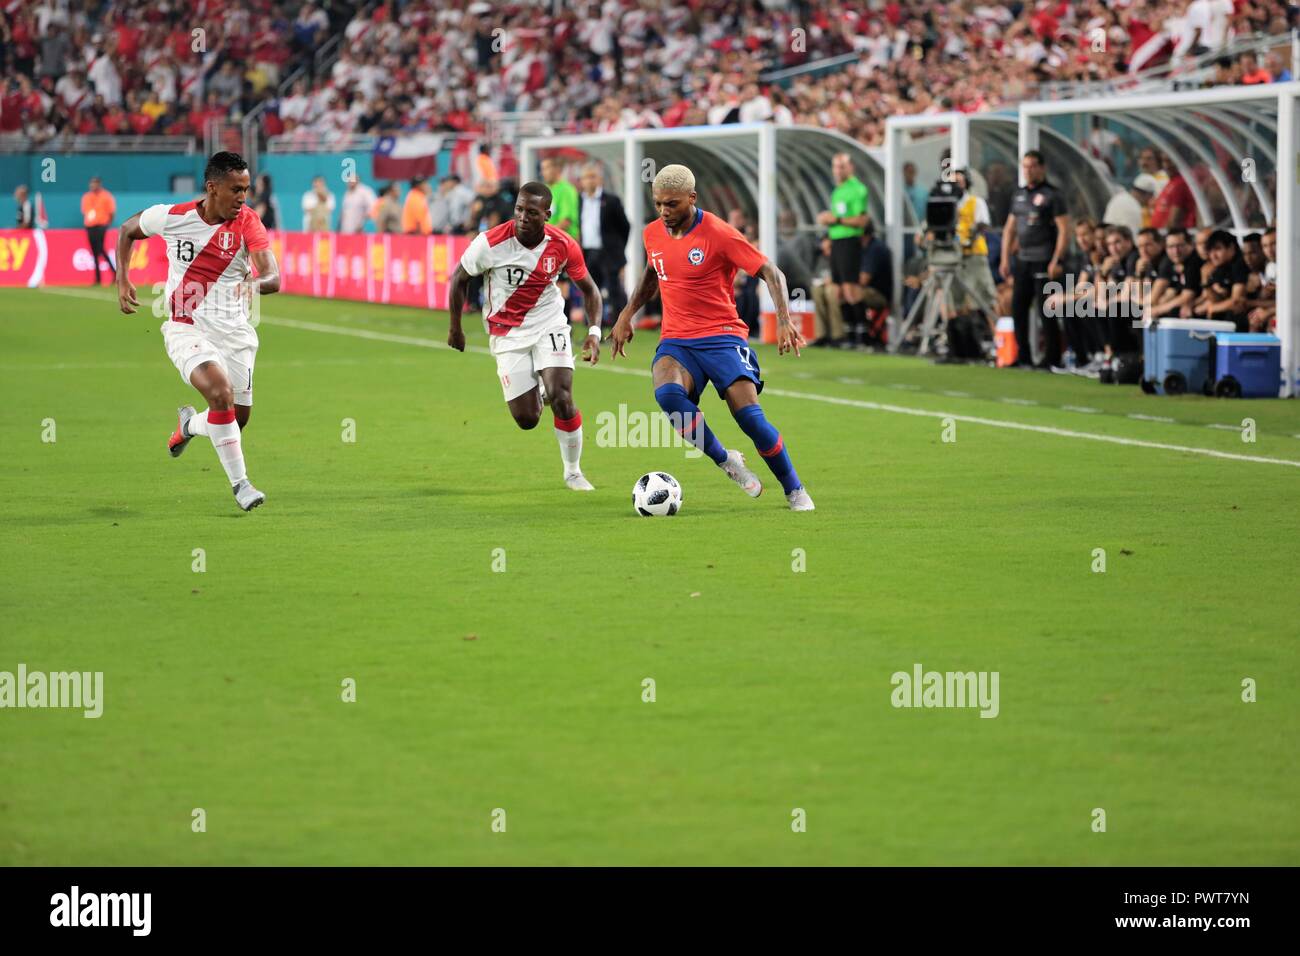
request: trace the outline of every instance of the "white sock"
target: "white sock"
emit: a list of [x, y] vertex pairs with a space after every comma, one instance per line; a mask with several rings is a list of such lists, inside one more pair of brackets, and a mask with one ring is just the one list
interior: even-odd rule
[[580, 461], [583, 443], [583, 434], [581, 424], [581, 413], [576, 411], [573, 419], [563, 420], [556, 416], [555, 421], [555, 432], [559, 446], [566, 476], [580, 473]]
[[208, 409], [198, 413], [190, 418], [186, 424], [185, 429], [185, 433], [189, 436], [208, 436]]
[[227, 414], [231, 417], [228, 422], [213, 422], [209, 420], [207, 424], [207, 433], [211, 440], [223, 467], [232, 485], [236, 485], [247, 478], [240, 436], [240, 430], [232, 411]]

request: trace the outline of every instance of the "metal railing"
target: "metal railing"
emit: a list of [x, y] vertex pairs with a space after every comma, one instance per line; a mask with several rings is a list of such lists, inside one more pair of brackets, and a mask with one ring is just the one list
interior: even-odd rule
[[25, 136], [0, 137], [0, 153], [69, 152], [143, 152], [181, 154], [194, 154], [198, 149], [195, 137], [132, 134], [126, 135], [104, 134], [70, 135], [61, 134], [45, 140], [37, 141]]
[[265, 153], [367, 151], [373, 150], [378, 138], [372, 135], [325, 133], [320, 133], [299, 129], [293, 133], [276, 135], [268, 138], [265, 145]]
[[815, 78], [855, 64], [861, 59], [862, 53], [851, 52], [821, 59], [793, 67], [765, 71], [759, 74], [759, 81], [765, 83], [774, 83], [783, 86], [791, 80], [801, 78]]

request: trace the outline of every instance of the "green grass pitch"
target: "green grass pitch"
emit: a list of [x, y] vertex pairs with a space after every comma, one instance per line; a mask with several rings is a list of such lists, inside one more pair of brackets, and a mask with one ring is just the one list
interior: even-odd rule
[[[549, 413], [537, 431], [521, 433], [507, 416], [489, 357], [443, 349], [445, 314], [280, 296], [266, 300], [246, 460], [268, 504], [247, 516], [237, 510], [211, 447], [201, 438], [177, 461], [164, 451], [176, 407], [196, 400], [167, 360], [153, 316], [123, 317], [106, 291], [1, 292], [0, 669], [103, 671], [103, 717], [67, 710], [0, 710], [0, 864], [1293, 864], [1300, 862], [1297, 548], [1300, 512], [1300, 403], [1158, 398], [1082, 380], [810, 349], [799, 359], [759, 349], [769, 390], [763, 398], [819, 508], [790, 514], [775, 482], [753, 502], [704, 461], [674, 449], [597, 447], [595, 422], [603, 410], [655, 411], [647, 376], [655, 336], [638, 333], [623, 374], [579, 368], [574, 390], [586, 424], [585, 471], [599, 491], [585, 496], [564, 489]], [[1000, 712], [892, 707], [892, 673], [925, 670], [999, 672]], [[673, 519], [641, 520], [630, 507], [632, 481], [650, 469], [670, 470], [684, 484], [684, 511]], [[753, 451], [712, 393], [702, 407], [725, 445]], [[1151, 446], [1169, 445], [1291, 462], [1279, 464]], [[1243, 679], [1256, 681], [1257, 702], [1242, 702]], [[193, 809], [204, 809], [207, 832], [192, 832]], [[344, 679], [355, 680], [356, 702], [341, 700]], [[796, 807], [806, 812], [806, 833], [791, 829]], [[1233, 429], [1252, 417], [1255, 442]]]

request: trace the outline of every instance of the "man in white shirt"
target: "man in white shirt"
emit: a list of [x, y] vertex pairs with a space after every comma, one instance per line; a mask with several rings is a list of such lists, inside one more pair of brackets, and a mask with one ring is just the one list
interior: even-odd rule
[[739, 110], [739, 123], [751, 123], [764, 122], [770, 119], [772, 115], [772, 103], [766, 96], [761, 95], [757, 84], [750, 83], [744, 89], [744, 98]]
[[355, 174], [349, 179], [343, 200], [340, 221], [340, 233], [362, 233], [377, 198], [373, 189], [360, 181]]
[[1103, 221], [1108, 225], [1122, 225], [1127, 227], [1134, 236], [1144, 228], [1144, 211], [1159, 188], [1153, 177], [1144, 173], [1136, 178], [1129, 190], [1116, 193], [1109, 201], [1103, 214]]
[[1233, 0], [1194, 0], [1187, 9], [1187, 23], [1189, 29], [1200, 31], [1196, 41], [1197, 47], [1210, 51], [1218, 50], [1225, 45], [1230, 33], [1230, 19], [1234, 12]]
[[303, 232], [330, 232], [330, 226], [336, 203], [334, 196], [327, 188], [324, 177], [318, 176], [313, 179], [312, 188], [305, 193], [302, 200]]
[[55, 91], [69, 110], [75, 110], [84, 102], [88, 103], [92, 96], [91, 90], [84, 82], [85, 73], [79, 69], [73, 69], [55, 83]]
[[88, 77], [94, 86], [96, 93], [103, 97], [105, 102], [111, 106], [120, 105], [122, 101], [122, 88], [121, 79], [111, 56], [105, 52], [101, 52], [91, 64], [88, 71]]

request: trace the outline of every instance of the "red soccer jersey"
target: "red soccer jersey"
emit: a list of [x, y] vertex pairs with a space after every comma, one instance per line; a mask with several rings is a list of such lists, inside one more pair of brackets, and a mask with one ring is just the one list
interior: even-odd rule
[[680, 238], [671, 237], [663, 221], [658, 219], [645, 227], [643, 238], [648, 263], [656, 270], [663, 313], [661, 337], [667, 339], [688, 339], [719, 335], [748, 336], [748, 329], [737, 313], [733, 282], [738, 269], [753, 275], [763, 266], [767, 258], [735, 228], [709, 212], [698, 209], [695, 224]]

